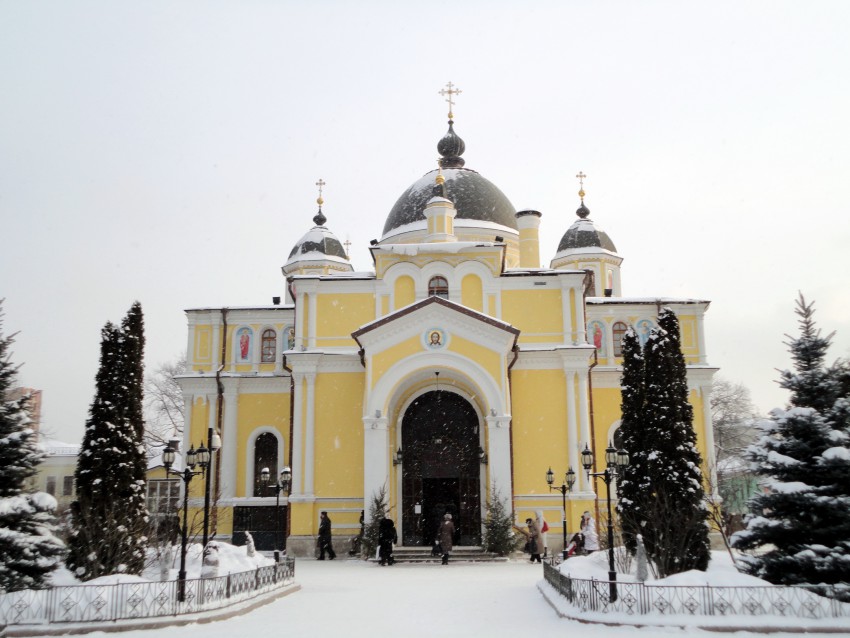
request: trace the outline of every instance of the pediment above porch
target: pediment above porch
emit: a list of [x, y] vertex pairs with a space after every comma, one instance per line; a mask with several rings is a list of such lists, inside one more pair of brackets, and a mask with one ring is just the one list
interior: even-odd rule
[[440, 297], [433, 296], [408, 306], [363, 326], [352, 334], [366, 357], [373, 357], [405, 344], [403, 349], [406, 357], [418, 353], [426, 354], [451, 353], [474, 357], [485, 352], [502, 357], [511, 352], [516, 345], [520, 331], [509, 324]]

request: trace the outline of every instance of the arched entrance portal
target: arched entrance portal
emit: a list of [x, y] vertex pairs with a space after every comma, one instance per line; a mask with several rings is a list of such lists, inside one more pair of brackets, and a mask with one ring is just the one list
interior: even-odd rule
[[481, 505], [480, 501], [481, 469], [479, 454], [479, 421], [476, 412], [468, 401], [453, 392], [439, 390], [428, 392], [415, 399], [407, 409], [402, 420], [402, 508], [404, 545], [432, 545], [440, 522], [446, 512], [451, 513], [457, 530], [455, 543], [462, 545], [479, 545], [481, 541]]

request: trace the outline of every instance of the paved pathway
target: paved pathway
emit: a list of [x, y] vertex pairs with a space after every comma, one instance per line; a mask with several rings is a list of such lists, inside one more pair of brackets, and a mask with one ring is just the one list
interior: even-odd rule
[[579, 638], [693, 638], [693, 634], [709, 637], [718, 635], [696, 630], [685, 631], [673, 628], [610, 627], [584, 624], [559, 617], [538, 591], [536, 585], [542, 578], [542, 567], [524, 562], [490, 563], [457, 563], [446, 566], [402, 564], [386, 567], [357, 560], [338, 559], [333, 561], [298, 560], [295, 579], [303, 589], [243, 616], [217, 622], [111, 635], [129, 638], [281, 638], [298, 637], [321, 638], [381, 638], [398, 636], [405, 638], [518, 638], [574, 637]]

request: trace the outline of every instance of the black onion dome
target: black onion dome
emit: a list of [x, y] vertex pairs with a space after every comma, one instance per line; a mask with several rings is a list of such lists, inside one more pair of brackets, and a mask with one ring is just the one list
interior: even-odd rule
[[314, 223], [319, 227], [323, 227], [327, 220], [320, 207], [318, 211], [313, 218]]
[[609, 236], [604, 231], [597, 229], [593, 221], [587, 217], [590, 212], [582, 203], [581, 207], [576, 211], [580, 218], [566, 232], [562, 238], [558, 247], [557, 253], [567, 250], [585, 248], [601, 248], [616, 253], [616, 248]]
[[335, 235], [322, 226], [317, 226], [312, 229], [299, 240], [293, 248], [289, 256], [288, 263], [295, 261], [300, 255], [307, 255], [311, 253], [316, 253], [316, 258], [321, 258], [321, 254], [327, 257], [335, 257], [347, 260], [346, 254], [342, 245]]
[[449, 119], [449, 129], [443, 138], [438, 142], [437, 149], [441, 156], [438, 164], [443, 168], [460, 168], [464, 166], [465, 160], [460, 157], [465, 151], [465, 143], [455, 132], [453, 128], [453, 121]]
[[[446, 168], [442, 172], [445, 179], [444, 194], [440, 194], [453, 202], [456, 210], [456, 220], [470, 220], [493, 223], [516, 230], [517, 226], [515, 208], [498, 187], [475, 171], [463, 168]], [[383, 231], [384, 236], [398, 228], [414, 222], [425, 220], [424, 210], [431, 197], [435, 196], [434, 186], [437, 170], [426, 174], [407, 189], [396, 202], [387, 218]]]

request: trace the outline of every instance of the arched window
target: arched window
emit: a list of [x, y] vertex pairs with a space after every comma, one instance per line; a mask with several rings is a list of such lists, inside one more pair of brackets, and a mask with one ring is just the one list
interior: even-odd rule
[[253, 496], [258, 497], [267, 496], [270, 491], [262, 485], [261, 474], [263, 468], [268, 468], [270, 473], [270, 480], [276, 480], [278, 463], [278, 444], [276, 436], [268, 431], [257, 436], [254, 446], [254, 483]]
[[428, 285], [428, 296], [435, 296], [448, 299], [449, 293], [448, 283], [445, 277], [440, 276], [436, 276], [431, 278]]
[[619, 321], [613, 324], [612, 329], [614, 356], [617, 357], [622, 357], [622, 340], [624, 335], [628, 329], [628, 325], [623, 322]]
[[262, 337], [261, 344], [262, 348], [261, 355], [261, 363], [275, 363], [276, 347], [276, 332], [272, 329], [267, 329], [262, 332]]

